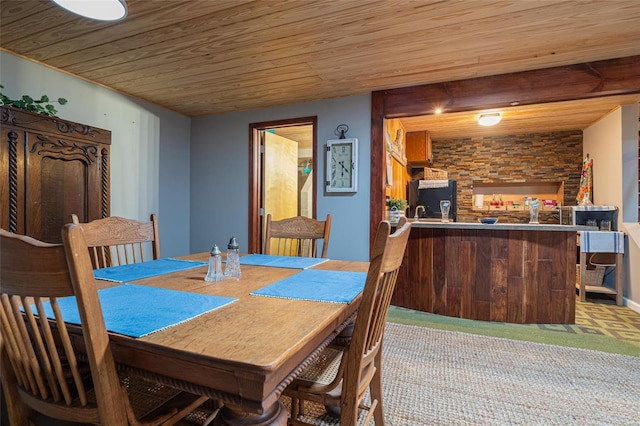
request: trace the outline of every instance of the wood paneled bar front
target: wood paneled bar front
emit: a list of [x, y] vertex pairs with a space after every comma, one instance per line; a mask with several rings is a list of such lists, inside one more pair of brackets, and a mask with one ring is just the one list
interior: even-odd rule
[[577, 230], [593, 230], [593, 227], [533, 224], [493, 224], [422, 222], [414, 221], [404, 260], [392, 301], [393, 305], [446, 316], [478, 320], [514, 323], [575, 324], [576, 242]]

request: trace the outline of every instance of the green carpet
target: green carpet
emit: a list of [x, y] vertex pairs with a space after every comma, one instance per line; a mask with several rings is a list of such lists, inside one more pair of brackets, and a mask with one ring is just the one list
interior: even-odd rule
[[427, 327], [435, 329], [464, 332], [472, 334], [489, 336], [570, 347], [588, 349], [611, 353], [640, 357], [640, 346], [633, 343], [598, 334], [591, 334], [577, 331], [580, 327], [574, 326], [568, 326], [571, 332], [567, 332], [567, 327], [562, 327], [558, 331], [551, 329], [541, 329], [536, 325], [527, 325], [479, 321], [456, 318], [421, 312], [413, 310], [391, 306], [387, 318], [389, 322]]

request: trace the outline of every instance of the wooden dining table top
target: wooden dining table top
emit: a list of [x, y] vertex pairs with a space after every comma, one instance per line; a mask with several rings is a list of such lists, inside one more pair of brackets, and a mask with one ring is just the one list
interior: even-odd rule
[[[350, 303], [330, 303], [251, 295], [250, 293], [301, 271], [297, 269], [243, 265], [240, 279], [229, 278], [218, 282], [204, 282], [207, 266], [200, 267], [138, 280], [130, 283], [203, 294], [236, 298], [234, 302], [215, 310], [137, 339], [110, 332], [110, 339], [116, 362], [121, 368], [130, 369], [154, 379], [196, 393], [204, 394], [236, 407], [247, 413], [262, 413], [277, 402], [282, 391], [313, 353], [342, 325], [355, 313], [360, 301], [360, 294]], [[368, 262], [362, 262], [329, 260], [310, 269], [367, 272]], [[178, 258], [187, 260], [208, 261], [208, 252]], [[100, 288], [120, 285], [113, 282], [97, 280]]]

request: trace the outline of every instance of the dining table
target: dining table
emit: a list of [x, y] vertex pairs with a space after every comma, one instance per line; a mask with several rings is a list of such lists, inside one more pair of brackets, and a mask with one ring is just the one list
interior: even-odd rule
[[[125, 334], [111, 330], [108, 323], [109, 309], [101, 299], [113, 354], [119, 369], [189, 392], [207, 396], [221, 403], [214, 425], [283, 425], [287, 423], [288, 413], [280, 398], [283, 390], [332, 340], [356, 315], [369, 262], [319, 259], [298, 265], [283, 265], [279, 256], [253, 255], [241, 256], [241, 277], [214, 282], [205, 282], [209, 252], [176, 257], [177, 261], [193, 263], [187, 269], [166, 270], [152, 276], [124, 276], [119, 280], [95, 271], [100, 294], [106, 290], [142, 289], [136, 300], [127, 298], [125, 312], [137, 315], [139, 323], [149, 319], [156, 322], [149, 331]], [[195, 310], [164, 325], [161, 319], [167, 314], [181, 311]], [[199, 308], [201, 299], [221, 301], [215, 309]], [[162, 302], [156, 295], [151, 290], [170, 293]], [[73, 344], [81, 348], [83, 344], [81, 335], [75, 335]], [[290, 288], [307, 289], [299, 294], [290, 294]], [[153, 272], [154, 261], [145, 262]]]

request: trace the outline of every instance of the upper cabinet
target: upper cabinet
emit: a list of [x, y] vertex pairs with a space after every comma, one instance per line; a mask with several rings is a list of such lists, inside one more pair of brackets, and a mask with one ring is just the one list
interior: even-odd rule
[[406, 134], [406, 152], [407, 162], [414, 166], [425, 166], [430, 165], [433, 159], [431, 138], [429, 131], [408, 132]]
[[1, 213], [0, 224], [3, 229], [52, 243], [61, 243], [61, 229], [64, 224], [71, 222], [71, 214], [75, 213], [84, 222], [109, 216], [109, 167], [111, 135], [110, 131], [8, 107], [1, 106], [1, 127], [0, 158], [2, 165], [0, 172], [0, 191]]

